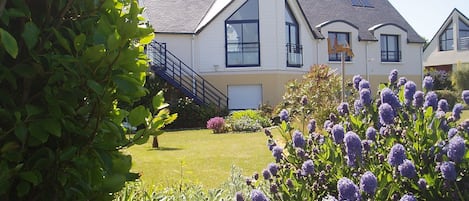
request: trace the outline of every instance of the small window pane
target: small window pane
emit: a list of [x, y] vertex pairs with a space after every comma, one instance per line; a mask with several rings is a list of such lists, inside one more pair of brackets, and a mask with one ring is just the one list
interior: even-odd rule
[[249, 0], [236, 12], [227, 20], [254, 20], [258, 19], [258, 0]]

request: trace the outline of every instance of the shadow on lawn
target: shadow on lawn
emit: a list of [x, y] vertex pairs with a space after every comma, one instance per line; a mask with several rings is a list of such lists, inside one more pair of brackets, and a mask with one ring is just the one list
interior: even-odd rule
[[182, 150], [182, 148], [170, 147], [161, 147], [157, 148], [153, 148], [147, 150], [149, 151], [175, 151]]

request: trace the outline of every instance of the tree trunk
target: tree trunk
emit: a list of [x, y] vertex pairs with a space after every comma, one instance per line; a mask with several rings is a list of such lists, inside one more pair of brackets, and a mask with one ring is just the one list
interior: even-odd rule
[[159, 148], [158, 140], [157, 136], [154, 136], [153, 139], [152, 147], [155, 148]]

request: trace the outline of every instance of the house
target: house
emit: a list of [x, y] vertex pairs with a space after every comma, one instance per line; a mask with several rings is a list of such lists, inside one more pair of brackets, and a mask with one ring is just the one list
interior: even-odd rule
[[238, 109], [257, 108], [261, 103], [274, 105], [280, 102], [284, 93], [285, 83], [290, 80], [300, 78], [315, 64], [326, 64], [341, 71], [341, 55], [336, 53], [328, 53], [328, 40], [332, 44], [347, 45], [353, 49], [354, 57], [345, 56], [345, 78], [350, 80], [353, 75], [360, 74], [371, 82], [373, 87], [382, 82], [387, 82], [389, 72], [393, 69], [398, 69], [400, 74], [419, 83], [422, 78], [422, 65], [421, 54], [424, 41], [387, 0], [175, 0], [141, 0], [140, 5], [146, 8], [144, 14], [156, 31], [156, 41], [165, 44], [164, 49], [168, 50], [196, 73], [228, 97], [228, 108], [234, 110]]
[[426, 69], [432, 69], [441, 70], [449, 72], [453, 70], [458, 65], [469, 67], [469, 18], [462, 14], [458, 9], [454, 9], [450, 14], [443, 24], [424, 50], [423, 55], [423, 64]]

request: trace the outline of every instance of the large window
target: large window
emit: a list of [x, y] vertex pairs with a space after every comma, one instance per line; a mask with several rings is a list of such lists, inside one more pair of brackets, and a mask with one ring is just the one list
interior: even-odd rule
[[448, 26], [444, 31], [439, 37], [439, 50], [442, 51], [446, 51], [453, 50], [453, 29], [452, 22], [450, 22], [450, 24]]
[[[344, 32], [329, 32], [328, 35], [329, 41], [331, 44], [332, 45], [338, 45], [347, 46], [347, 45], [351, 46], [349, 36], [351, 34]], [[341, 61], [341, 53], [331, 53], [333, 54], [329, 54], [329, 61]], [[345, 61], [351, 61], [351, 57], [349, 56], [345, 56]]]
[[300, 45], [299, 36], [299, 31], [298, 24], [287, 3], [286, 2], [285, 14], [286, 24], [285, 29], [286, 33], [286, 37], [287, 59], [287, 66], [292, 67], [298, 67], [302, 66], [303, 62], [302, 53], [302, 46]]
[[384, 62], [400, 62], [401, 60], [401, 54], [399, 42], [399, 36], [397, 35], [387, 35], [383, 34], [380, 38], [381, 44], [381, 61]]
[[249, 0], [243, 5], [225, 21], [226, 55], [226, 63], [228, 67], [256, 66], [260, 65], [259, 25], [258, 4], [258, 0]]
[[460, 19], [459, 24], [459, 46], [458, 46], [460, 50], [469, 50], [469, 26]]

